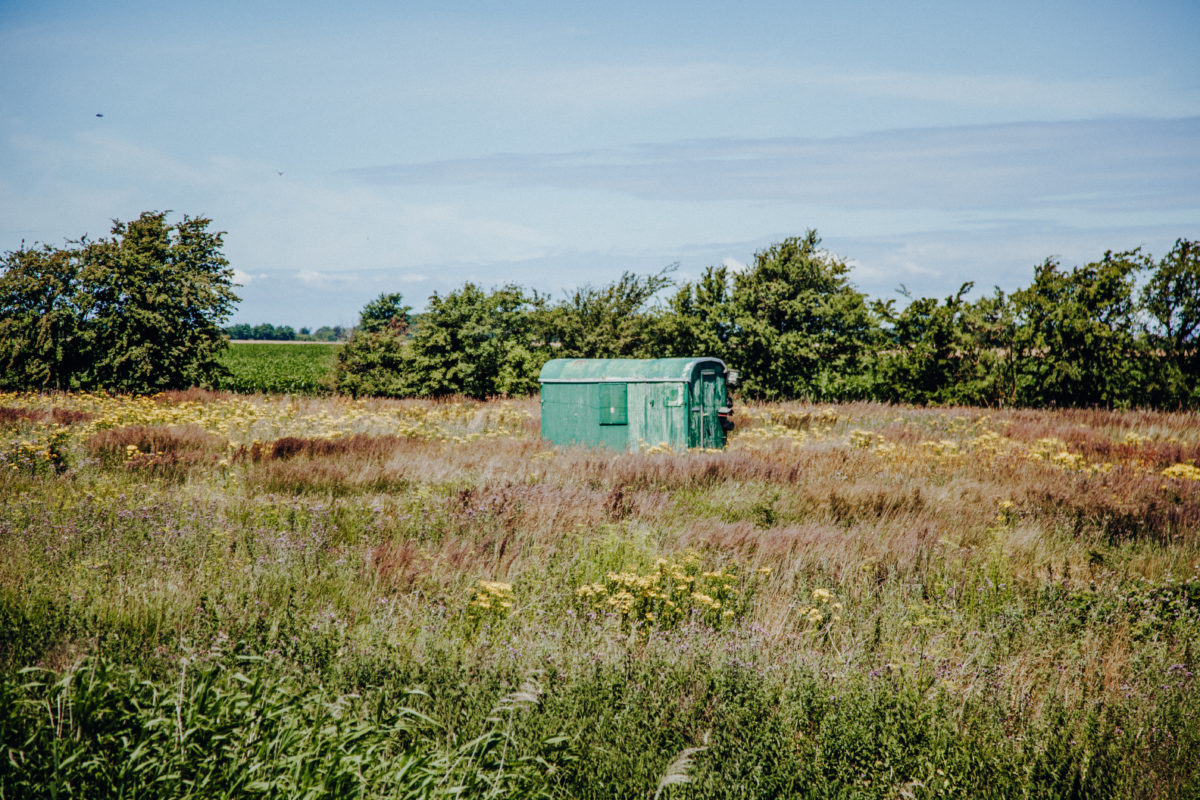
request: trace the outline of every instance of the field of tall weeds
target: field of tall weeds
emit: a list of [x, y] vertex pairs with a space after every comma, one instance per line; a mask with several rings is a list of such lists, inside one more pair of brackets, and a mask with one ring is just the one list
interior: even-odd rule
[[0, 395], [0, 797], [335, 797], [1198, 797], [1200, 786], [1200, 416], [1095, 410], [1011, 411], [788, 403], [742, 407], [726, 451], [613, 453], [541, 442], [536, 399], [482, 403], [241, 396], [196, 391], [141, 398], [101, 395]]

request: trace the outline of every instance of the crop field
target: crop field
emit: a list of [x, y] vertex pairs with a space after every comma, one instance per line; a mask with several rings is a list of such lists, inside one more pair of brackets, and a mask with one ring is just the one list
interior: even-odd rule
[[0, 395], [0, 797], [57, 797], [1052, 798], [1198, 798], [1200, 793], [1200, 418], [1196, 414], [912, 408], [875, 404], [742, 406], [726, 451], [620, 453], [553, 447], [540, 440], [537, 399], [480, 403], [235, 395], [195, 391], [144, 398], [86, 395]]
[[221, 389], [239, 393], [271, 393], [313, 395], [325, 395], [331, 392], [334, 365], [338, 344], [318, 342], [233, 342], [219, 357], [220, 363], [230, 372], [230, 376], [221, 380]]

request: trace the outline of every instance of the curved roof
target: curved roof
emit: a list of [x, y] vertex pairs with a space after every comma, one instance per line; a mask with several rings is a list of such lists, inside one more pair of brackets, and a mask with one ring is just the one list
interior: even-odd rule
[[554, 359], [546, 363], [540, 372], [539, 381], [545, 383], [563, 382], [644, 381], [690, 381], [698, 368], [704, 365], [718, 366], [723, 373], [726, 367], [720, 359], [703, 357], [699, 358], [621, 359]]

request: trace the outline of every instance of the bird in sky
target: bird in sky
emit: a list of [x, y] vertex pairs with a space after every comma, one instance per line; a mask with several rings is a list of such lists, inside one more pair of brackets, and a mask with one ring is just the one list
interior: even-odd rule
[[99, 118], [105, 116], [101, 113], [98, 113], [94, 115]]

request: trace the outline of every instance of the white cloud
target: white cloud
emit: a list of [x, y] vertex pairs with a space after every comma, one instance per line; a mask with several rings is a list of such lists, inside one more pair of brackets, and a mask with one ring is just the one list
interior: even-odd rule
[[740, 273], [745, 271], [748, 269], [748, 265], [732, 257], [726, 257], [721, 260], [723, 265], [732, 273]]

